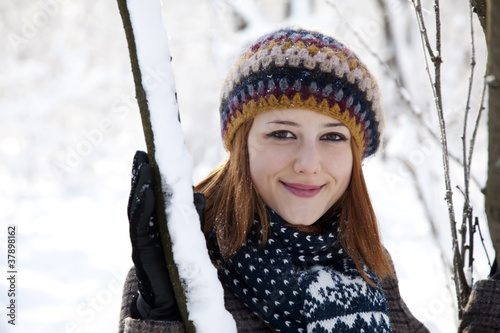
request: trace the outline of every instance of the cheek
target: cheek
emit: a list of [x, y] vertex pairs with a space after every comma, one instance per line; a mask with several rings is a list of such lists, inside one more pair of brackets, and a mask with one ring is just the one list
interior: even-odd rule
[[339, 183], [346, 183], [348, 185], [350, 181], [352, 173], [353, 160], [351, 150], [345, 151], [331, 156], [331, 160], [328, 164], [329, 173], [336, 178]]
[[279, 167], [279, 161], [271, 154], [264, 150], [254, 155], [249, 155], [249, 159], [250, 173], [252, 180], [257, 185], [265, 183], [267, 178], [269, 178]]
[[266, 171], [268, 168], [266, 167], [268, 160], [264, 150], [262, 149], [262, 145], [257, 145], [252, 142], [249, 142], [249, 161], [250, 175], [254, 186], [258, 194], [260, 194], [262, 187], [262, 183], [266, 175]]
[[262, 158], [258, 157], [251, 160], [250, 165], [250, 174], [253, 186], [254, 189], [262, 201], [269, 206], [273, 206], [271, 201], [273, 196], [272, 193], [271, 183], [270, 179], [271, 175], [268, 168], [267, 169], [266, 164]]
[[353, 162], [352, 152], [349, 149], [349, 151], [345, 153], [343, 161], [344, 160], [345, 161], [342, 165], [341, 169], [345, 178], [350, 180], [352, 172]]
[[345, 168], [343, 169], [344, 173], [344, 181], [346, 184], [346, 189], [347, 187], [347, 186], [350, 182], [352, 174], [352, 170], [353, 164], [352, 156], [353, 155], [349, 154], [348, 162], [345, 164]]
[[253, 180], [257, 179], [260, 172], [261, 167], [260, 165], [262, 162], [262, 155], [260, 149], [258, 149], [258, 147], [253, 141], [249, 141], [248, 147], [249, 161], [250, 172], [252, 179]]
[[253, 159], [255, 160], [250, 160], [250, 175], [253, 183], [257, 190], [258, 191], [260, 184], [259, 180], [262, 179], [263, 175], [262, 174], [262, 169], [259, 164], [257, 160]]
[[276, 189], [277, 183], [280, 176], [286, 168], [286, 157], [280, 149], [273, 149], [273, 147], [266, 147], [262, 149], [255, 149], [251, 150], [249, 145], [249, 162], [250, 174], [254, 188], [261, 198], [267, 205], [271, 205]]
[[278, 172], [286, 165], [288, 158], [289, 152], [284, 149], [267, 144], [253, 141], [254, 142], [249, 142], [249, 158], [250, 172], [252, 176], [252, 179], [256, 179]]

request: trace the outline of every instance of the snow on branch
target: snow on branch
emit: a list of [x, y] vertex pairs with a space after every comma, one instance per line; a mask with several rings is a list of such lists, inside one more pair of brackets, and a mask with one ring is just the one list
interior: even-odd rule
[[[236, 332], [236, 325], [231, 315], [224, 307], [223, 289], [218, 279], [216, 270], [209, 257], [204, 236], [201, 230], [198, 215], [193, 202], [192, 178], [193, 166], [191, 157], [184, 144], [184, 138], [179, 118], [175, 84], [168, 41], [168, 35], [163, 23], [160, 0], [118, 0], [129, 46], [137, 97], [141, 114], [150, 160], [156, 173], [155, 194], [157, 201], [157, 211], [167, 265], [181, 313], [187, 332]], [[154, 85], [148, 84], [148, 74], [151, 70], [162, 73], [162, 80], [156, 80]]]

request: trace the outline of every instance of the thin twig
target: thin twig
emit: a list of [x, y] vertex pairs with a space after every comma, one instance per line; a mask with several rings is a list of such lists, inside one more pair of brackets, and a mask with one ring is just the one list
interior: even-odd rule
[[[429, 40], [426, 27], [425, 25], [425, 21], [423, 17], [423, 14], [420, 0], [413, 1], [415, 7], [417, 16], [417, 20], [419, 24], [420, 31], [420, 35], [423, 40], [424, 52], [425, 54], [425, 50], [426, 48], [428, 54], [430, 57], [432, 62], [434, 62], [435, 55]], [[439, 55], [439, 51], [437, 49], [438, 53]]]
[[[401, 71], [395, 67], [396, 61], [391, 60], [387, 61], [384, 61], [368, 42], [359, 34], [357, 30], [353, 28], [349, 21], [344, 22], [348, 29], [352, 32], [355, 37], [378, 63], [379, 63], [387, 76], [392, 79], [396, 86], [395, 90], [399, 98], [411, 113], [427, 131], [427, 132], [437, 143], [441, 141], [439, 137], [432, 128], [428, 125], [424, 119], [423, 114], [419, 109], [419, 107], [412, 102], [407, 88], [402, 78], [399, 74]], [[461, 166], [462, 164], [462, 159], [449, 151], [450, 159]], [[471, 179], [478, 189], [482, 188], [480, 181], [471, 174]], [[333, 0], [328, 0], [327, 3], [336, 10], [341, 18], [340, 11]], [[388, 28], [386, 26], [385, 30], [387, 35]]]
[[474, 226], [476, 229], [476, 226], [479, 233], [480, 239], [483, 246], [483, 248], [487, 258], [488, 264], [491, 268], [492, 264], [489, 257], [488, 252], [485, 245], [483, 236], [481, 230], [480, 225], [478, 219], [478, 217], [476, 217]]
[[476, 138], [482, 113], [485, 109], [484, 102], [485, 104], [485, 99], [487, 83], [487, 76], [485, 72], [483, 83], [482, 91], [481, 96], [480, 105], [476, 119], [472, 136], [470, 140], [469, 152], [468, 163], [468, 168], [470, 171], [471, 167], [471, 162]]
[[434, 81], [427, 62], [427, 57], [425, 57], [426, 63], [426, 68], [433, 92], [439, 120], [440, 128], [445, 178], [446, 192], [446, 200], [448, 204], [448, 209], [450, 221], [452, 225], [452, 240], [455, 248], [458, 244], [458, 239], [455, 224], [456, 220], [455, 219], [452, 198], [452, 192], [449, 171], [449, 162], [446, 135], [446, 131], [442, 106], [442, 99], [440, 86], [441, 84], [440, 78], [441, 52], [440, 27], [439, 10], [439, 2], [435, 0], [436, 24], [436, 53], [440, 56], [435, 56], [430, 44], [422, 13], [421, 4], [419, 0], [413, 0], [414, 4], [420, 31], [424, 52], [427, 50], [429, 56], [433, 62], [435, 70], [434, 77]]
[[[462, 138], [463, 154], [464, 189], [464, 199], [462, 219], [462, 225], [461, 229], [462, 233], [462, 243], [464, 243], [467, 231], [469, 232], [468, 249], [468, 265], [471, 272], [471, 278], [473, 273], [473, 263], [474, 239], [472, 213], [472, 208], [470, 205], [470, 192], [469, 188], [470, 180], [470, 165], [467, 154], [467, 127], [473, 83], [475, 67], [476, 64], [475, 57], [474, 28], [473, 23], [473, 11], [472, 4], [469, 3], [469, 17], [471, 41], [471, 54], [470, 73], [467, 97], [464, 118]], [[463, 255], [462, 260], [463, 267], [465, 267], [465, 248], [462, 252]], [[471, 285], [472, 283], [472, 277], [471, 279]]]
[[[485, 108], [484, 103], [487, 83], [486, 82], [486, 74], [484, 75], [483, 86], [481, 96], [480, 106], [478, 112], [475, 123], [472, 136], [470, 140], [468, 160], [467, 161], [467, 168], [469, 173], [468, 175], [470, 180], [470, 174], [472, 157], [474, 149], [475, 141], [477, 134], [482, 113]], [[473, 249], [475, 228], [472, 224], [472, 209], [470, 206], [470, 202], [468, 202], [469, 206], [468, 208], [469, 214], [468, 218], [469, 222], [469, 241], [470, 245], [469, 256], [469, 266], [471, 270], [471, 285], [473, 285], [473, 260], [474, 247]], [[481, 240], [484, 248], [486, 252], [483, 239], [481, 234]], [[477, 223], [477, 216], [476, 218], [476, 225]], [[464, 205], [464, 211], [465, 209], [465, 203]], [[488, 255], [487, 251], [486, 253], [487, 257]], [[489, 257], [488, 260], [489, 263]]]
[[[430, 46], [427, 35], [427, 31], [425, 25], [423, 21], [423, 16], [422, 11], [421, 4], [419, 0], [412, 0], [414, 5], [417, 18], [417, 22], [419, 27], [421, 42], [422, 47], [424, 56], [425, 65], [425, 69], [428, 75], [431, 87], [435, 99], [436, 101], [436, 96], [435, 85], [433, 81], [427, 57], [427, 51]], [[433, 55], [432, 49], [429, 55], [432, 60], [432, 53]]]
[[452, 196], [453, 194], [450, 178], [449, 157], [445, 123], [442, 103], [441, 82], [441, 65], [442, 61], [441, 54], [441, 28], [439, 0], [434, 1], [435, 22], [436, 30], [435, 53], [430, 44], [423, 14], [420, 0], [412, 0], [415, 10], [420, 31], [420, 35], [425, 55], [427, 49], [427, 53], [434, 66], [434, 79], [432, 76], [428, 64], [427, 56], [424, 57], [426, 64], [426, 69], [432, 89], [436, 106], [440, 128], [443, 162], [446, 192], [445, 199], [447, 203], [451, 234], [452, 236], [453, 261], [456, 291], [460, 318], [470, 293], [470, 288], [467, 282], [463, 269], [463, 261], [462, 254], [459, 247], [455, 216]]

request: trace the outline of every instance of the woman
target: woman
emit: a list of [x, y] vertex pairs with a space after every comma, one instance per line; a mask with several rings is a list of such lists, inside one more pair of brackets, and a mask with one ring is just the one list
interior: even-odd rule
[[[376, 221], [362, 173], [361, 160], [377, 152], [384, 121], [377, 84], [364, 64], [346, 47], [334, 39], [321, 33], [299, 29], [283, 29], [261, 37], [242, 55], [223, 86], [220, 110], [223, 141], [230, 158], [196, 187], [195, 191], [204, 194], [195, 197], [211, 258], [218, 271], [225, 293], [226, 308], [233, 314], [240, 332], [428, 332], [411, 314], [400, 297], [392, 264], [380, 240]], [[157, 226], [149, 223], [153, 213], [154, 200], [150, 186], [152, 177], [145, 153], [138, 153], [134, 161], [132, 189], [129, 212], [135, 269], [128, 275], [119, 331], [132, 332], [159, 330], [179, 333], [183, 330], [168, 279], [157, 237]]]

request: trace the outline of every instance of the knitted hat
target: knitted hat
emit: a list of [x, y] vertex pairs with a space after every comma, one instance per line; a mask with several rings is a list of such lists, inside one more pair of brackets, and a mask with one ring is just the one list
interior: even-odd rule
[[300, 29], [287, 28], [263, 36], [244, 52], [233, 69], [229, 74], [222, 88], [220, 111], [222, 136], [226, 150], [230, 150], [234, 134], [241, 124], [260, 113], [280, 109], [307, 109], [326, 115], [338, 120], [348, 127], [363, 158], [375, 153], [379, 146], [384, 119], [377, 83], [366, 67], [351, 50], [333, 38], [317, 32]]

